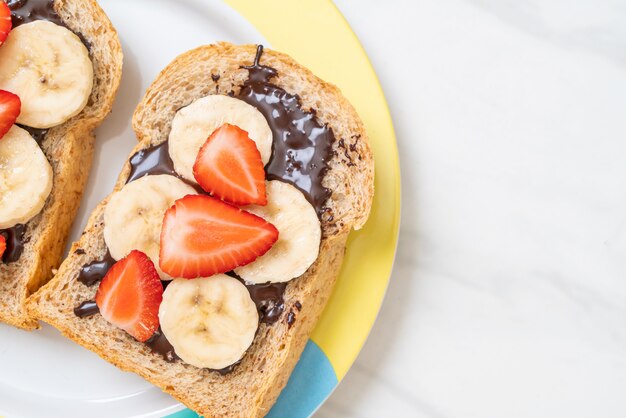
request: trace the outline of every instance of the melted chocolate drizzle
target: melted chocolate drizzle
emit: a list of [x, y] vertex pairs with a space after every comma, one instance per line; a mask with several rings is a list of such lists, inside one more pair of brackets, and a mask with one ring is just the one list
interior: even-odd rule
[[54, 0], [9, 0], [7, 3], [11, 11], [12, 27], [15, 28], [23, 24], [39, 20], [46, 20], [68, 29], [77, 35], [88, 50], [91, 51], [91, 45], [83, 35], [70, 29], [54, 9]]
[[74, 312], [77, 317], [84, 318], [89, 317], [99, 313], [99, 308], [94, 300], [90, 300], [81, 303], [78, 307], [74, 308]]
[[126, 184], [148, 175], [157, 175], [162, 174], [175, 176], [187, 184], [195, 189], [198, 194], [208, 194], [196, 183], [188, 180], [177, 173], [174, 168], [173, 162], [169, 154], [169, 142], [166, 141], [162, 143], [139, 151], [132, 155], [129, 161], [131, 170], [127, 179]]
[[272, 324], [278, 321], [283, 312], [285, 307], [283, 298], [287, 283], [270, 283], [266, 284], [246, 285], [252, 299], [257, 307], [260, 322], [268, 324]]
[[19, 127], [27, 131], [31, 136], [40, 146], [43, 142], [48, 131], [48, 129], [46, 129], [34, 128], [23, 125], [18, 125]]
[[6, 243], [6, 248], [1, 260], [5, 263], [9, 263], [18, 261], [23, 251], [24, 245], [25, 243], [24, 236], [26, 229], [26, 225], [22, 224], [18, 224], [10, 228], [2, 230], [0, 230], [0, 235], [4, 236]]
[[180, 358], [178, 356], [175, 352], [174, 348], [162, 332], [161, 328], [159, 327], [152, 337], [144, 343], [149, 346], [153, 352], [160, 354], [166, 362], [173, 362]]
[[253, 65], [241, 67], [248, 70], [249, 76], [239, 93], [238, 98], [257, 108], [265, 117], [273, 133], [273, 149], [272, 156], [266, 168], [267, 177], [271, 180], [282, 180], [292, 184], [304, 193], [308, 200], [314, 207], [320, 217], [324, 211], [324, 205], [332, 191], [322, 186], [322, 180], [328, 168], [335, 136], [328, 126], [320, 124], [316, 117], [314, 110], [304, 111], [301, 106], [299, 96], [290, 94], [269, 81], [278, 74], [274, 68], [259, 64], [264, 47], [259, 44]]
[[102, 260], [96, 261], [83, 265], [80, 270], [77, 280], [87, 286], [91, 286], [102, 280], [108, 271], [116, 261], [112, 258], [108, 250]]
[[127, 183], [147, 175], [151, 175], [166, 174], [179, 177], [174, 168], [173, 163], [169, 154], [169, 142], [166, 141], [158, 145], [143, 149], [132, 155], [129, 161], [131, 168], [129, 176], [126, 182]]
[[54, 0], [9, 0], [7, 3], [11, 11], [11, 15], [13, 28], [17, 27], [23, 24], [32, 22], [38, 20], [46, 20], [61, 26], [67, 27], [54, 9]]

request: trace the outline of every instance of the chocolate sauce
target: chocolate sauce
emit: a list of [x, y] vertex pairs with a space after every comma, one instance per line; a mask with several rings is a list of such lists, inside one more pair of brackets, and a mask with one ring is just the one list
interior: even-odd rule
[[109, 250], [105, 255], [102, 260], [96, 261], [83, 265], [80, 270], [77, 280], [87, 286], [91, 286], [95, 284], [103, 278], [111, 267], [116, 262], [110, 255]]
[[32, 22], [38, 20], [46, 20], [65, 27], [66, 26], [54, 9], [54, 0], [9, 0], [7, 3], [11, 11], [12, 24], [13, 28], [17, 27], [23, 24]]
[[[23, 24], [39, 20], [45, 20], [67, 28], [71, 30], [65, 23], [54, 9], [54, 0], [9, 0], [7, 3], [11, 11], [12, 27], [15, 28]], [[80, 39], [87, 49], [91, 52], [91, 44], [87, 40], [80, 32], [76, 32], [72, 30]]]
[[74, 312], [77, 317], [84, 318], [89, 317], [99, 313], [99, 308], [94, 300], [89, 300], [91, 301], [86, 301], [81, 303], [78, 307], [74, 308]]
[[271, 83], [270, 80], [277, 75], [277, 70], [259, 63], [264, 48], [259, 44], [253, 65], [242, 67], [249, 71], [249, 76], [240, 91], [238, 98], [257, 108], [265, 116], [273, 133], [273, 148], [272, 157], [266, 167], [267, 178], [271, 180], [279, 179], [292, 184], [304, 193], [308, 200], [314, 206], [320, 218], [324, 210], [324, 204], [331, 195], [331, 191], [322, 186], [322, 180], [328, 168], [335, 136], [329, 127], [321, 124], [316, 118], [314, 110], [304, 111], [301, 107], [299, 96], [288, 93], [283, 89]]
[[48, 131], [48, 129], [42, 129], [29, 127], [24, 125], [20, 125], [18, 124], [19, 127], [27, 131], [36, 142], [41, 146], [42, 143]]
[[[296, 318], [296, 314], [293, 309], [290, 309], [289, 313], [288, 313], [286, 321], [289, 329], [295, 322]], [[296, 301], [293, 306], [299, 313], [302, 309], [302, 304], [298, 301]]]
[[6, 248], [1, 260], [5, 263], [16, 262], [22, 254], [25, 242], [24, 237], [26, 229], [26, 225], [22, 224], [18, 224], [10, 228], [2, 230], [0, 230], [0, 234], [4, 236], [6, 243]]
[[160, 326], [153, 336], [144, 343], [149, 346], [153, 352], [159, 354], [163, 357], [165, 361], [169, 362], [173, 362], [179, 358], [175, 352], [174, 347], [170, 343], [162, 332]]
[[188, 180], [177, 173], [174, 168], [173, 162], [169, 155], [169, 141], [143, 149], [133, 154], [129, 160], [131, 168], [126, 184], [148, 175], [156, 175], [163, 174], [175, 176], [187, 184], [195, 189], [198, 194], [208, 194], [196, 183]]
[[281, 316], [285, 308], [283, 296], [287, 285], [287, 283], [271, 283], [267, 284], [246, 285], [252, 299], [256, 305], [259, 313], [259, 320], [264, 323], [271, 324], [275, 323]]
[[129, 161], [131, 168], [129, 176], [126, 182], [127, 183], [147, 175], [169, 174], [168, 175], [178, 176], [174, 169], [173, 163], [169, 154], [169, 143], [166, 141], [161, 144], [143, 149], [132, 155]]

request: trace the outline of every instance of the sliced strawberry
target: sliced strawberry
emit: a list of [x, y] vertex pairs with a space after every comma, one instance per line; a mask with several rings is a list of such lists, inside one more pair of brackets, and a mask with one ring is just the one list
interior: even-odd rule
[[109, 322], [126, 331], [139, 341], [144, 342], [155, 333], [159, 326], [158, 310], [163, 298], [163, 288], [158, 274], [152, 262], [144, 253], [134, 249], [124, 258], [115, 263], [109, 270], [101, 282], [96, 294], [96, 303], [102, 316]]
[[8, 5], [2, 1], [0, 1], [0, 46], [3, 44], [12, 28], [11, 11]]
[[0, 235], [0, 260], [2, 259], [2, 255], [3, 256], [6, 249], [6, 240], [4, 236], [2, 235]]
[[250, 204], [267, 205], [265, 186], [265, 173], [260, 153], [254, 141], [250, 139], [247, 132], [234, 125], [224, 124], [212, 133], [200, 150], [193, 167], [194, 178], [204, 190], [216, 197], [237, 205], [245, 205]]
[[[4, 136], [15, 123], [21, 111], [21, 102], [18, 96], [7, 91], [0, 90], [0, 139]], [[3, 4], [0, 0], [1, 5]]]
[[205, 277], [220, 273], [224, 273], [251, 262], [268, 251], [278, 238], [278, 230], [271, 224], [259, 217], [209, 196], [201, 195], [189, 195], [178, 200], [165, 214], [160, 241], [160, 266], [163, 271], [174, 277], [192, 278]]

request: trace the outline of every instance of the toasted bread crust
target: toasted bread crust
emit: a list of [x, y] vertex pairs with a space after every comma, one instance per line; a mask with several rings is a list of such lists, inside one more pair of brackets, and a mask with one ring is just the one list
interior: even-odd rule
[[25, 306], [27, 297], [52, 278], [54, 269], [60, 264], [68, 235], [82, 196], [84, 186], [88, 177], [92, 160], [95, 138], [93, 132], [110, 111], [121, 79], [123, 54], [117, 33], [106, 15], [95, 0], [55, 0], [55, 10], [72, 30], [81, 33], [91, 46], [90, 55], [94, 68], [94, 84], [88, 104], [82, 112], [61, 125], [51, 128], [42, 144], [42, 148], [53, 169], [53, 188], [42, 211], [27, 223], [24, 250], [18, 261], [7, 264], [0, 264], [0, 320], [25, 329], [38, 328], [38, 322], [28, 316]]
[[[261, 324], [252, 346], [232, 373], [224, 375], [180, 362], [169, 363], [148, 348], [97, 315], [82, 320], [74, 315], [73, 308], [83, 301], [93, 298], [98, 286], [88, 287], [76, 281], [81, 266], [104, 255], [106, 251], [103, 235], [103, 214], [108, 197], [94, 210], [82, 238], [78, 241], [52, 281], [37, 292], [29, 301], [29, 309], [34, 316], [60, 329], [62, 333], [124, 370], [137, 373], [205, 417], [262, 417], [267, 413], [286, 384], [331, 293], [342, 262], [349, 230], [362, 226], [368, 215], [373, 195], [373, 159], [361, 121], [337, 88], [322, 81], [287, 56], [273, 51], [266, 51], [262, 62], [277, 69], [280, 75], [273, 82], [300, 97], [304, 106], [315, 109], [320, 120], [332, 127], [336, 137], [349, 145], [347, 153], [335, 152], [324, 184], [334, 190], [330, 201], [335, 219], [322, 222], [323, 235], [319, 257], [304, 275], [290, 282], [285, 293], [285, 310], [279, 321], [271, 325]], [[199, 48], [179, 56], [159, 75], [135, 111], [133, 126], [140, 141], [134, 152], [167, 140], [173, 115], [181, 107], [200, 97], [210, 94], [237, 92], [247, 75], [239, 66], [253, 62], [255, 49], [253, 45], [239, 46], [222, 43]], [[115, 190], [122, 188], [130, 170], [128, 162], [120, 174]], [[295, 317], [295, 323], [289, 324], [285, 321], [290, 311]], [[214, 81], [210, 74], [220, 74], [219, 81]], [[352, 157], [349, 165], [344, 159]]]

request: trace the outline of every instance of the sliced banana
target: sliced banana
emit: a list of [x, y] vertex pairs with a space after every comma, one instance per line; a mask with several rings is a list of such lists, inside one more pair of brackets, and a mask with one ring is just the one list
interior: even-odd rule
[[264, 166], [270, 160], [272, 146], [272, 133], [265, 118], [257, 109], [241, 100], [222, 95], [210, 95], [199, 99], [178, 111], [173, 119], [171, 131], [169, 137], [169, 150], [176, 172], [185, 178], [195, 182], [193, 171], [193, 166], [200, 149], [214, 130], [226, 123], [232, 124], [248, 132], [249, 137], [254, 140], [260, 153]]
[[159, 310], [160, 325], [164, 335], [174, 348], [177, 355], [185, 362], [200, 368], [222, 369], [235, 363], [240, 360], [253, 341], [259, 322], [257, 309], [246, 287], [236, 279], [222, 274], [219, 274], [208, 278], [188, 279], [175, 279], [166, 288]]
[[0, 141], [0, 229], [8, 228], [21, 223], [25, 223], [41, 211], [51, 191], [53, 183], [53, 173], [51, 165], [35, 140], [23, 129], [14, 125]]
[[87, 49], [76, 35], [66, 28], [45, 20], [39, 20], [18, 27], [12, 30], [5, 44], [0, 49], [0, 89], [7, 90], [18, 95], [22, 103], [21, 113], [17, 119], [18, 123], [37, 128], [49, 128], [60, 124], [79, 113], [86, 105], [92, 90], [93, 80], [93, 66]]
[[301, 192], [293, 186], [279, 181], [269, 181], [266, 186], [268, 203], [265, 207], [253, 205], [245, 207], [244, 209], [261, 217], [274, 225], [280, 231], [278, 240], [269, 251], [251, 263], [235, 269], [235, 273], [248, 283], [286, 282], [301, 275], [311, 266], [318, 256], [321, 237], [321, 228], [318, 218], [314, 209]]
[[172, 278], [161, 271], [159, 265], [160, 236], [165, 211], [173, 205], [176, 200], [190, 194], [197, 194], [193, 188], [176, 177], [169, 175], [153, 175], [140, 178], [127, 184], [120, 190], [112, 195], [104, 211], [104, 238], [111, 255], [115, 260], [119, 260], [127, 255], [131, 250], [136, 249], [145, 253], [153, 262], [160, 276], [164, 281]]

